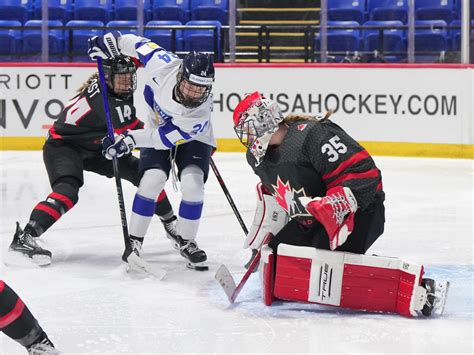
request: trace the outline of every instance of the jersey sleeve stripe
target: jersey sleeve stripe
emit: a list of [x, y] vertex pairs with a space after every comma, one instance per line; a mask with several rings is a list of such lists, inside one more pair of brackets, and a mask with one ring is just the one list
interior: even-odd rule
[[351, 157], [340, 164], [332, 171], [324, 175], [323, 176], [323, 180], [327, 180], [338, 175], [349, 167], [365, 159], [370, 157], [370, 156], [366, 150], [363, 150], [359, 152], [351, 156]]
[[114, 130], [115, 133], [120, 134], [127, 130], [132, 130], [142, 121], [136, 120], [133, 121], [133, 122], [123, 127], [115, 129]]
[[379, 172], [378, 169], [374, 168], [367, 171], [359, 173], [347, 173], [340, 176], [336, 179], [327, 184], [328, 189], [341, 184], [341, 183], [349, 180], [360, 179], [366, 179], [375, 178], [379, 176]]
[[148, 105], [150, 107], [153, 109], [154, 105], [153, 94], [153, 92], [150, 86], [149, 85], [145, 85], [144, 92], [144, 97], [145, 101]]

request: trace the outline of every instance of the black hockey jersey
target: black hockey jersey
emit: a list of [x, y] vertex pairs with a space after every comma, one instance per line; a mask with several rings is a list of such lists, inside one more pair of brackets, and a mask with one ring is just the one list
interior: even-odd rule
[[269, 147], [263, 160], [259, 165], [251, 153], [247, 151], [247, 160], [255, 172], [260, 178], [265, 189], [274, 196], [280, 205], [289, 213], [290, 217], [308, 216], [308, 212], [299, 200], [300, 197], [321, 197], [326, 195], [327, 190], [336, 186], [344, 186], [350, 188], [357, 200], [360, 210], [364, 209], [375, 200], [375, 194], [383, 194], [381, 174], [368, 152], [336, 124], [328, 119], [317, 121], [302, 120], [289, 123], [289, 128], [281, 146]]
[[[102, 151], [101, 139], [107, 135], [107, 127], [105, 113], [102, 96], [98, 79], [93, 79], [85, 90], [69, 101], [48, 133], [48, 141], [55, 140], [61, 140], [72, 144], [87, 150], [96, 151]], [[136, 111], [132, 100], [124, 100], [108, 95], [110, 113], [115, 133], [119, 134], [125, 130], [132, 129], [143, 128], [143, 122], [136, 118]]]

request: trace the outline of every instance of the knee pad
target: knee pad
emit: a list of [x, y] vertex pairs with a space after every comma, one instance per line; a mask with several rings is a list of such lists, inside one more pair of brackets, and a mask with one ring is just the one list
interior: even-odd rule
[[182, 199], [186, 201], [201, 202], [204, 198], [204, 173], [198, 166], [192, 165], [185, 168], [181, 173], [180, 181], [181, 185]]
[[157, 169], [147, 169], [144, 173], [140, 181], [137, 193], [141, 196], [151, 199], [156, 200], [160, 193], [163, 189], [167, 180], [167, 176], [163, 170]]

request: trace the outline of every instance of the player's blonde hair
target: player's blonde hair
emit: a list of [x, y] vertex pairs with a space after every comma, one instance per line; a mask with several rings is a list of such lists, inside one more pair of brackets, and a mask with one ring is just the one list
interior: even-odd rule
[[[312, 121], [319, 121], [320, 118], [316, 116], [312, 116], [303, 114], [290, 114], [284, 118], [283, 123], [287, 124], [291, 122], [299, 121], [303, 120]], [[322, 119], [327, 119], [333, 114], [333, 110], [329, 110]]]
[[97, 80], [98, 78], [98, 72], [96, 72], [91, 75], [90, 76], [80, 87], [77, 91], [78, 93], [82, 93], [90, 84], [93, 80]]

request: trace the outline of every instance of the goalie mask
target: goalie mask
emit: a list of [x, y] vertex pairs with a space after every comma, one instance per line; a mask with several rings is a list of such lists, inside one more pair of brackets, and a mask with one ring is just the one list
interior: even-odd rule
[[136, 72], [136, 67], [133, 61], [130, 57], [123, 56], [119, 56], [114, 58], [105, 60], [103, 62], [103, 68], [108, 88], [113, 95], [124, 100], [128, 100], [132, 98], [137, 85]]
[[284, 118], [280, 108], [276, 102], [266, 98], [258, 92], [254, 92], [246, 97], [238, 104], [233, 113], [234, 129], [241, 143], [253, 154], [256, 159], [258, 164], [262, 161], [266, 153], [271, 136], [278, 130], [279, 125]]
[[215, 74], [212, 57], [207, 54], [196, 52], [189, 52], [184, 58], [179, 70], [177, 77], [177, 83], [175, 87], [175, 93], [178, 102], [187, 108], [196, 108], [206, 101], [212, 89], [212, 85], [214, 80]]

